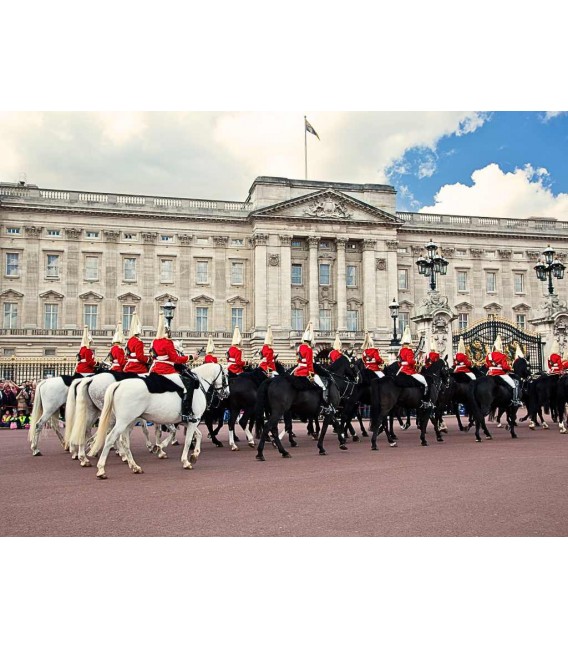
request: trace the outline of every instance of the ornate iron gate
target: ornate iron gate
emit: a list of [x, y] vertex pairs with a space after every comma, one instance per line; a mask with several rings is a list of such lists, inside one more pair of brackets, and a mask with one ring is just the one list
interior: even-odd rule
[[543, 345], [540, 334], [531, 333], [526, 330], [520, 329], [507, 320], [495, 316], [485, 320], [477, 322], [466, 329], [461, 330], [452, 337], [454, 350], [456, 350], [461, 336], [463, 338], [467, 354], [475, 365], [483, 365], [487, 352], [492, 350], [495, 339], [499, 333], [503, 342], [503, 351], [508, 357], [511, 365], [515, 357], [516, 343], [520, 344], [522, 350], [533, 372], [543, 369]]

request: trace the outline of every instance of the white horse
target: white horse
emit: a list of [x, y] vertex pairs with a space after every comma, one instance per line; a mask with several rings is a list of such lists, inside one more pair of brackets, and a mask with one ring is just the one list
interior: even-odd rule
[[[81, 466], [87, 467], [91, 466], [85, 451], [87, 437], [103, 409], [105, 393], [109, 386], [117, 381], [111, 372], [104, 372], [80, 380], [76, 390], [70, 388], [66, 403], [66, 423], [68, 411], [70, 415], [65, 431], [65, 446], [70, 448], [73, 459], [78, 457]], [[158, 445], [161, 441], [161, 431], [158, 425], [155, 430], [156, 442], [151, 443], [147, 423], [143, 420], [137, 420], [141, 425], [146, 441], [146, 447], [151, 452], [158, 449]], [[126, 458], [120, 446], [117, 451], [126, 462]], [[125, 380], [134, 380], [133, 377]], [[163, 457], [167, 457], [164, 452]]]
[[33, 456], [40, 456], [42, 455], [38, 447], [40, 434], [44, 426], [50, 422], [62, 445], [65, 446], [63, 437], [59, 430], [58, 411], [65, 404], [69, 388], [64, 382], [61, 377], [51, 377], [53, 378], [43, 379], [37, 384], [32, 411], [30, 418], [30, 425], [28, 439], [30, 443]]
[[[181, 422], [181, 398], [177, 392], [169, 392], [158, 394], [149, 393], [145, 381], [132, 379], [111, 385], [106, 392], [98, 429], [93, 445], [90, 450], [91, 456], [103, 448], [97, 464], [97, 478], [106, 479], [105, 466], [110, 449], [122, 434], [127, 443], [126, 453], [129, 466], [134, 473], [142, 473], [142, 469], [134, 462], [128, 441], [130, 432], [136, 420], [141, 417], [152, 421], [156, 424], [175, 424]], [[200, 382], [200, 388], [194, 391], [192, 403], [193, 413], [199, 420], [207, 408], [206, 394], [211, 385], [223, 400], [229, 393], [227, 372], [221, 365], [213, 363], [208, 363], [193, 369]], [[189, 423], [181, 458], [183, 469], [193, 469], [191, 462], [196, 462], [201, 450], [201, 432], [198, 427], [198, 423]], [[196, 435], [196, 447], [188, 461], [188, 451], [194, 435]], [[116, 422], [109, 433], [113, 412]]]

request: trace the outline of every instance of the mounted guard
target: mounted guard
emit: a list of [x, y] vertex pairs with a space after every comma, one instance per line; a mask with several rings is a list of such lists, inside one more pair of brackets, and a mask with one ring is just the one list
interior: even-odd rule
[[547, 362], [549, 368], [548, 373], [554, 375], [562, 374], [563, 368], [562, 358], [560, 354], [559, 343], [555, 338], [552, 343], [551, 349], [551, 353]]
[[329, 414], [333, 412], [333, 408], [329, 403], [327, 388], [319, 375], [315, 373], [313, 362], [313, 351], [312, 346], [315, 338], [312, 321], [310, 321], [302, 337], [302, 341], [297, 350], [298, 364], [293, 373], [296, 376], [305, 377], [322, 389], [323, 397], [323, 402], [322, 413]]
[[110, 370], [113, 371], [122, 372], [126, 362], [126, 357], [124, 349], [125, 340], [122, 323], [117, 323], [114, 335], [112, 339], [113, 346], [112, 346], [108, 356], [110, 360], [111, 364]]
[[343, 355], [342, 348], [342, 344], [337, 331], [334, 342], [332, 351], [329, 354], [330, 361], [333, 363]]
[[235, 326], [231, 345], [227, 351], [228, 369], [229, 377], [230, 379], [234, 378], [243, 372], [246, 363], [242, 358], [242, 348], [241, 350], [242, 339], [240, 331], [238, 326]]
[[81, 342], [81, 346], [77, 358], [78, 362], [75, 371], [76, 374], [80, 374], [84, 377], [90, 376], [95, 373], [96, 366], [96, 362], [93, 350], [91, 348], [92, 338], [87, 325], [85, 325]]
[[208, 341], [205, 352], [205, 355], [203, 363], [218, 363], [217, 357], [213, 355], [215, 348], [214, 342], [212, 337], [210, 334]]
[[460, 338], [457, 352], [454, 358], [454, 364], [453, 373], [466, 376], [471, 380], [476, 380], [476, 376], [472, 371], [472, 363], [467, 354], [466, 353], [465, 344], [462, 336]]
[[273, 336], [271, 326], [268, 324], [267, 332], [265, 336], [264, 344], [260, 351], [261, 361], [259, 366], [269, 377], [277, 374], [275, 362], [276, 358], [272, 345], [273, 345]]
[[402, 346], [399, 352], [399, 363], [400, 367], [399, 372], [410, 377], [420, 384], [423, 389], [423, 400], [419, 407], [423, 408], [430, 408], [434, 406], [429, 399], [429, 387], [425, 377], [416, 370], [416, 361], [414, 352], [410, 346], [412, 340], [409, 327], [407, 326], [404, 331], [401, 341]]
[[366, 368], [374, 372], [379, 378], [383, 378], [385, 375], [382, 369], [384, 365], [384, 361], [380, 355], [380, 350], [374, 346], [374, 343], [370, 333], [366, 330], [365, 338], [362, 346], [363, 350], [363, 362]]
[[503, 381], [513, 390], [512, 405], [519, 406], [523, 405], [520, 399], [520, 388], [519, 381], [510, 375], [511, 370], [506, 356], [503, 352], [502, 341], [498, 333], [493, 346], [493, 351], [487, 354], [485, 362], [488, 369], [487, 375], [499, 377]]
[[140, 338], [142, 331], [142, 326], [136, 312], [134, 312], [129, 328], [130, 337], [127, 343], [126, 354], [126, 362], [124, 366], [123, 371], [127, 373], [132, 373], [144, 376], [148, 376], [148, 369], [149, 357], [144, 354], [144, 344]]
[[440, 355], [438, 351], [436, 339], [432, 335], [430, 338], [430, 348], [428, 353], [426, 356], [424, 364], [425, 367], [430, 367], [434, 363], [440, 359]]

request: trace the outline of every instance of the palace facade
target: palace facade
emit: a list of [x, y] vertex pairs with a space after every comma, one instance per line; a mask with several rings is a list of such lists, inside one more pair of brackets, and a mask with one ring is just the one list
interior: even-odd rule
[[[396, 212], [396, 191], [392, 186], [257, 177], [244, 202], [98, 193], [39, 188], [35, 185], [0, 183], [0, 242], [2, 261], [0, 292], [0, 349], [5, 357], [72, 356], [77, 352], [84, 323], [93, 331], [98, 358], [108, 351], [116, 323], [121, 320], [126, 331], [135, 309], [144, 327], [143, 339], [149, 343], [155, 331], [160, 306], [169, 300], [176, 305], [172, 328], [188, 352], [197, 350], [213, 335], [218, 355], [227, 351], [235, 324], [242, 329], [246, 357], [252, 358], [262, 343], [270, 323], [280, 360], [291, 361], [306, 324], [313, 321], [319, 346], [329, 346], [338, 330], [345, 346], [360, 346], [367, 329], [381, 347], [388, 347], [394, 330], [388, 306], [395, 297], [400, 305], [397, 326], [400, 332], [408, 323], [416, 334], [415, 316], [427, 296], [430, 282], [418, 273], [416, 261], [432, 239], [449, 263], [447, 274], [438, 278], [438, 291], [449, 300], [453, 332], [494, 314], [528, 330], [547, 292], [547, 284], [539, 281], [533, 268], [549, 243], [563, 261], [568, 251], [568, 222], [544, 218], [513, 219]], [[554, 284], [561, 300], [568, 297], [565, 281]]]

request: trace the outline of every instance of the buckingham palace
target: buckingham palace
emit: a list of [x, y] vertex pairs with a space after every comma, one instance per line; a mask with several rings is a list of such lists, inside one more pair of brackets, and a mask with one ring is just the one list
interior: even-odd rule
[[[420, 274], [416, 262], [426, 254], [425, 247], [431, 240], [448, 263], [444, 275], [438, 278], [435, 294], [442, 295], [452, 334], [467, 329], [473, 322], [497, 316], [524, 330], [545, 317], [547, 286], [537, 278], [534, 268], [549, 244], [558, 259], [564, 261], [568, 250], [568, 223], [540, 215], [522, 219], [396, 212], [396, 188], [387, 185], [301, 180], [262, 176], [255, 179], [244, 202], [171, 197], [82, 192], [63, 189], [43, 189], [33, 184], [0, 183], [2, 269], [0, 294], [2, 319], [1, 346], [4, 357], [73, 356], [78, 349], [84, 324], [90, 327], [98, 357], [107, 351], [117, 322], [121, 321], [126, 332], [135, 309], [143, 325], [143, 340], [150, 342], [156, 327], [160, 308], [166, 301], [176, 305], [172, 335], [183, 340], [186, 351], [198, 350], [212, 334], [218, 354], [227, 351], [235, 325], [242, 329], [244, 354], [252, 357], [263, 341], [268, 324], [272, 327], [275, 349], [281, 360], [291, 361], [306, 324], [311, 320], [316, 331], [316, 347], [328, 349], [338, 331], [345, 347], [360, 347], [367, 330], [382, 348], [388, 347], [395, 332], [410, 326], [414, 337], [420, 333], [420, 315], [432, 294], [432, 285]], [[566, 282], [557, 282], [555, 298], [561, 306], [567, 298]], [[395, 301], [399, 304], [394, 324], [389, 305]]]

